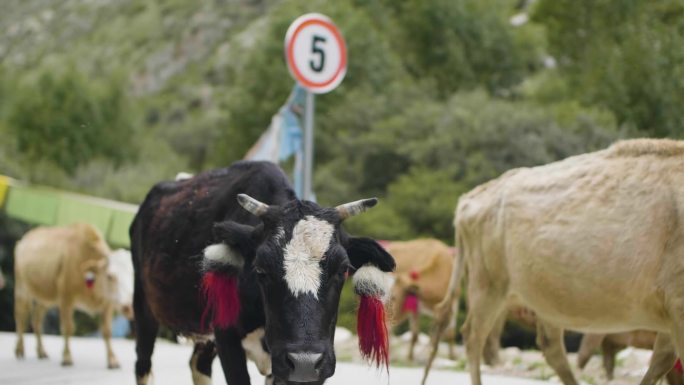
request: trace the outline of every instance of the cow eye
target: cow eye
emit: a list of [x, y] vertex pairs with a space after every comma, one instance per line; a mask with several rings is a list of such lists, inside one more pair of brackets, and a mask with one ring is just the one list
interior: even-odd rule
[[265, 281], [268, 276], [265, 270], [259, 267], [255, 266], [253, 270], [254, 270], [255, 274], [256, 274], [259, 281]]
[[345, 264], [345, 265], [340, 266], [337, 272], [337, 275], [344, 278], [345, 279], [347, 278], [349, 274], [350, 266]]

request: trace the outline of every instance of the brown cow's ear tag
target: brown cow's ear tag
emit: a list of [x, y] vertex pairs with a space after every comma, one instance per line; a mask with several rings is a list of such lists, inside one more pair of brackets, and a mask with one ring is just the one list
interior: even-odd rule
[[85, 274], [85, 283], [88, 289], [92, 289], [94, 285], [95, 281], [95, 277], [96, 277], [95, 273], [91, 271], [87, 271]]

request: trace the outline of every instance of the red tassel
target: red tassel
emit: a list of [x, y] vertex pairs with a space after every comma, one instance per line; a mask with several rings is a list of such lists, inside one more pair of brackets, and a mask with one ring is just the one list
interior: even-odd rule
[[207, 317], [212, 316], [212, 326], [224, 329], [234, 325], [238, 319], [240, 311], [240, 303], [238, 294], [237, 281], [236, 277], [223, 272], [208, 272], [204, 274], [202, 281], [202, 291], [205, 297], [206, 303], [201, 321], [202, 325], [206, 325]]
[[684, 374], [684, 368], [680, 359], [678, 358], [674, 366], [674, 369], [680, 374]]
[[389, 361], [389, 352], [388, 333], [386, 323], [384, 306], [382, 302], [379, 298], [367, 296], [361, 296], [357, 319], [357, 332], [359, 339], [359, 346], [363, 358], [374, 364], [379, 368], [382, 363], [388, 369]]
[[402, 312], [405, 313], [411, 313], [416, 314], [418, 310], [418, 305], [419, 301], [418, 297], [415, 293], [411, 293], [406, 296], [406, 297], [402, 307]]

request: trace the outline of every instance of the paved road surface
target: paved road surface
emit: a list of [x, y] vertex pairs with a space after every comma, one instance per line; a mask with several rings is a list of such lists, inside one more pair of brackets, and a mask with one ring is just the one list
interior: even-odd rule
[[[50, 357], [48, 360], [38, 360], [35, 351], [35, 338], [31, 333], [25, 336], [26, 358], [22, 361], [17, 361], [14, 356], [15, 337], [13, 333], [0, 333], [0, 385], [51, 385], [55, 384], [74, 385], [135, 385], [133, 370], [135, 357], [133, 341], [118, 339], [113, 341], [113, 348], [121, 364], [121, 370], [107, 370], [106, 365], [104, 344], [100, 338], [73, 338], [71, 348], [74, 363], [74, 367], [64, 368], [60, 366], [62, 346], [62, 338], [57, 336], [45, 336], [44, 341], [46, 350]], [[359, 365], [347, 363], [338, 363], [335, 375], [325, 385], [419, 385], [423, 369], [415, 368], [391, 368], [389, 382], [385, 373]], [[188, 363], [192, 347], [174, 344], [158, 339], [153, 358], [154, 385], [192, 385]], [[449, 371], [433, 371], [427, 385], [464, 385], [470, 383], [467, 373]], [[533, 385], [550, 384], [547, 382], [492, 376], [484, 376], [485, 385]], [[219, 362], [214, 360], [214, 385], [225, 385]], [[255, 366], [250, 363], [249, 371], [254, 385], [262, 385], [263, 381]]]

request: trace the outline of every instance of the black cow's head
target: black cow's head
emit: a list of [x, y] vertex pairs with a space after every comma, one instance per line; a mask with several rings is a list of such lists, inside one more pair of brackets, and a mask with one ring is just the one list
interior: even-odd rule
[[[269, 206], [241, 193], [237, 198], [244, 208], [261, 219], [261, 225], [254, 227], [228, 221], [215, 225], [215, 237], [222, 243], [208, 247], [205, 251], [210, 285], [217, 279], [211, 268], [221, 261], [228, 261], [224, 273], [227, 277], [238, 271], [241, 266], [251, 266], [253, 274], [258, 281], [266, 317], [265, 337], [272, 356], [272, 371], [277, 380], [289, 382], [321, 383], [334, 373], [336, 363], [333, 342], [341, 289], [348, 274], [353, 274], [356, 292], [362, 297], [359, 318], [360, 346], [364, 354], [379, 364], [387, 361], [387, 335], [382, 304], [389, 295], [390, 279], [387, 273], [394, 269], [394, 259], [372, 239], [350, 237], [341, 228], [341, 223], [347, 218], [377, 204], [377, 199], [366, 199], [331, 208], [323, 208], [309, 201], [293, 200], [281, 206]], [[235, 299], [233, 294], [225, 295], [231, 284], [214, 286], [222, 290], [214, 295], [217, 302], [223, 302], [224, 310], [216, 309], [214, 313], [234, 313], [236, 307], [225, 302]], [[219, 326], [227, 326], [235, 320], [235, 315], [231, 314], [232, 319]]]

